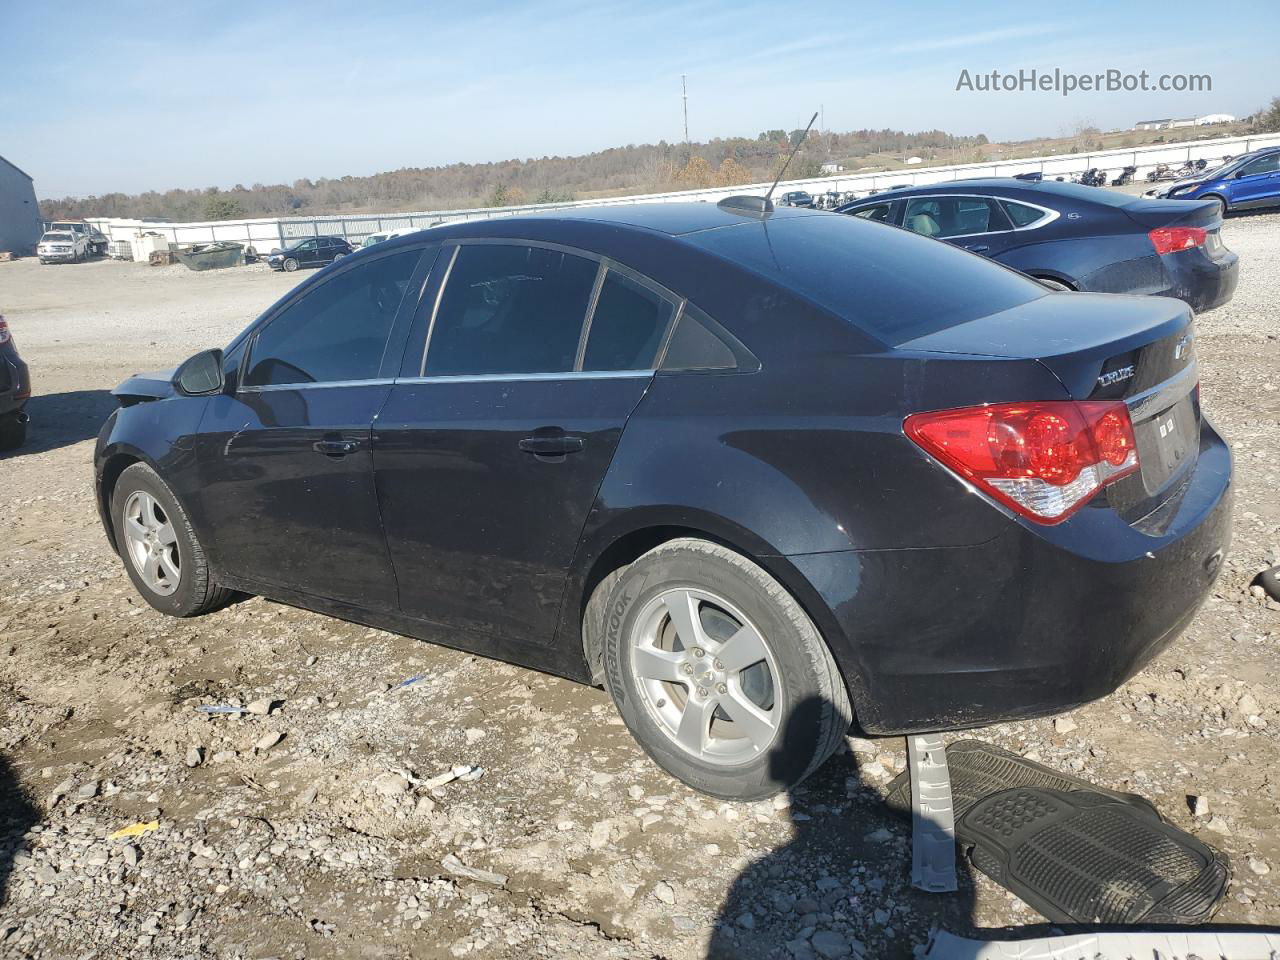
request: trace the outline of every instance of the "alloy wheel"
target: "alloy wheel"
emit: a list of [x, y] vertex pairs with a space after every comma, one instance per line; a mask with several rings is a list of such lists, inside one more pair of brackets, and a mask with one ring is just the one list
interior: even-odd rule
[[666, 590], [649, 601], [637, 616], [629, 644], [630, 667], [647, 713], [663, 733], [682, 750], [705, 762], [723, 765], [747, 763], [762, 755], [776, 740], [783, 711], [777, 662], [764, 635], [728, 600], [700, 588], [680, 587]]
[[138, 490], [131, 494], [125, 504], [123, 512], [124, 534], [130, 560], [149, 589], [162, 596], [172, 595], [177, 589], [181, 578], [181, 564], [176, 532], [169, 518], [155, 497], [146, 491]]

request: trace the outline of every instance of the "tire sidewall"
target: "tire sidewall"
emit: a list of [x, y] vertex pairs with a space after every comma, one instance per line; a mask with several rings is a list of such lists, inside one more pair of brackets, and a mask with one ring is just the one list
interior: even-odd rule
[[[706, 553], [686, 548], [661, 552], [638, 559], [612, 589], [605, 609], [603, 649], [606, 685], [626, 725], [649, 756], [664, 769], [695, 788], [724, 799], [749, 800], [770, 795], [802, 778], [824, 741], [820, 725], [812, 722], [812, 731], [795, 727], [815, 719], [813, 709], [805, 710], [803, 719], [796, 714], [796, 707], [824, 696], [822, 683], [807, 647], [810, 641], [783, 607], [765, 591], [758, 576], [769, 577], [760, 569], [753, 574]], [[736, 605], [766, 638], [782, 676], [775, 678], [775, 697], [782, 699], [782, 728], [769, 750], [752, 761], [730, 766], [701, 762], [676, 746], [648, 713], [630, 669], [629, 644], [639, 614], [656, 595], [677, 586], [715, 592]], [[788, 596], [794, 614], [808, 620]], [[822, 642], [810, 625], [813, 640]]]
[[[151, 606], [161, 612], [173, 616], [185, 616], [198, 606], [202, 595], [197, 592], [198, 573], [193, 547], [191, 527], [184, 511], [168, 487], [152, 469], [144, 464], [136, 464], [123, 471], [112, 493], [111, 513], [117, 548], [126, 570], [136, 589]], [[136, 491], [146, 491], [159, 502], [175, 531], [181, 571], [178, 587], [171, 595], [161, 595], [151, 589], [137, 570], [124, 533], [124, 507], [129, 497]]]
[[288, 258], [283, 262], [282, 267], [285, 272], [296, 272], [299, 267], [299, 262], [294, 258]]

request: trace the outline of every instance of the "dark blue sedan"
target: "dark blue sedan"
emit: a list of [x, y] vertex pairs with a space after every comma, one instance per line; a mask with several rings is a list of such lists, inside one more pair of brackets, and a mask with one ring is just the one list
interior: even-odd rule
[[1191, 179], [1181, 180], [1150, 192], [1148, 196], [1181, 200], [1208, 200], [1217, 204], [1221, 213], [1280, 205], [1280, 147], [1272, 147], [1245, 154], [1215, 168], [1206, 170]]
[[1174, 296], [1201, 313], [1230, 301], [1238, 279], [1238, 257], [1226, 248], [1221, 238], [1222, 214], [1218, 203], [1210, 201], [1194, 204], [1140, 197], [1060, 182], [1028, 182], [1008, 177], [950, 182], [910, 188], [844, 205], [838, 212], [898, 226], [977, 252], [1033, 277], [1056, 290]]
[[1192, 312], [1175, 299], [1053, 293], [1016, 272], [899, 229], [753, 198], [751, 204], [668, 204], [587, 208], [448, 225], [378, 244], [315, 273], [223, 348], [194, 355], [172, 374], [131, 377], [100, 434], [95, 456], [98, 501], [109, 538], [142, 598], [167, 615], [195, 616], [245, 591], [605, 686], [640, 745], [668, 772], [718, 797], [756, 799], [799, 782], [840, 745], [854, 717], [871, 733], [945, 729], [1054, 712], [1109, 693], [1179, 634], [1210, 590], [1229, 540], [1231, 452], [1201, 411]]

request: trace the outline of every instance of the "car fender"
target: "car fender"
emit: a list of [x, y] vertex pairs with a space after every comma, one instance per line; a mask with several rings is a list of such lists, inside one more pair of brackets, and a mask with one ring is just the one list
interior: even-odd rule
[[118, 408], [110, 414], [101, 431], [95, 448], [94, 465], [96, 500], [109, 539], [114, 547], [114, 537], [110, 517], [110, 499], [116, 478], [131, 462], [144, 462], [159, 474], [181, 502], [198, 533], [201, 529], [194, 440], [208, 402], [208, 397], [174, 397], [167, 400], [135, 403]]

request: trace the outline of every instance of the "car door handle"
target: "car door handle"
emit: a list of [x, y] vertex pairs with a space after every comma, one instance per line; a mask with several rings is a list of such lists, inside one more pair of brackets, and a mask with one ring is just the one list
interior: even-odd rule
[[981, 253], [989, 251], [990, 248], [989, 245], [973, 245], [966, 248], [972, 252], [976, 252]]
[[317, 452], [332, 457], [342, 457], [355, 452], [360, 448], [357, 440], [330, 439], [313, 442], [313, 449]]
[[577, 436], [535, 436], [522, 439], [518, 444], [520, 450], [540, 457], [562, 457], [568, 454], [583, 451], [585, 444], [584, 438]]

